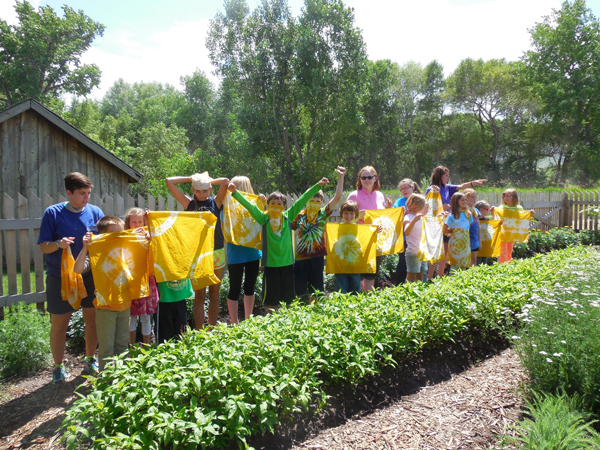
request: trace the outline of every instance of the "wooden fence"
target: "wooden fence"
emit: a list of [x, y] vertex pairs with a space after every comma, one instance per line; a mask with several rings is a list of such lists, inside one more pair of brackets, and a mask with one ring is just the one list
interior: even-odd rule
[[[46, 194], [42, 200], [32, 193], [27, 197], [19, 194], [16, 200], [4, 193], [3, 217], [0, 221], [0, 261], [3, 269], [0, 273], [0, 320], [3, 315], [2, 308], [22, 301], [28, 303], [38, 303], [38, 307], [42, 310], [45, 299], [43, 255], [37, 244], [42, 214], [46, 207], [67, 200], [60, 194], [55, 199]], [[592, 192], [545, 192], [521, 194], [520, 199], [525, 209], [536, 209], [534, 229], [545, 230], [554, 227], [571, 226], [576, 230], [599, 230], [599, 216], [587, 213], [588, 207], [600, 207], [599, 191]], [[128, 208], [136, 206], [160, 211], [171, 210], [183, 211], [183, 207], [171, 196], [155, 198], [151, 196], [134, 198], [128, 195], [122, 196], [116, 194], [114, 198], [107, 195], [103, 198], [93, 194], [89, 202], [101, 208], [106, 215], [115, 215], [123, 217]], [[486, 200], [492, 205], [500, 205], [501, 193], [479, 193], [479, 200]], [[336, 209], [330, 220], [337, 223], [340, 219], [338, 209]], [[294, 195], [288, 196], [288, 205], [298, 198]], [[398, 194], [392, 197], [392, 203], [398, 198]], [[329, 201], [327, 194], [323, 202]]]

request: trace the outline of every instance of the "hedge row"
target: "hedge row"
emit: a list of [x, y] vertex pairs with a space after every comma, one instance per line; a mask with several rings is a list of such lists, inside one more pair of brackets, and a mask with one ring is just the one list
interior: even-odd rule
[[520, 310], [536, 289], [556, 281], [556, 267], [568, 258], [584, 260], [590, 248], [579, 247], [498, 266], [482, 266], [427, 284], [411, 284], [357, 296], [337, 294], [309, 306], [294, 305], [268, 317], [256, 317], [235, 327], [219, 326], [211, 332], [189, 332], [179, 341], [141, 350], [134, 358], [120, 358], [99, 377], [91, 380], [91, 392], [75, 402], [67, 414], [64, 424], [67, 447], [74, 450], [87, 441], [94, 448], [223, 448], [236, 439], [243, 448], [247, 436], [274, 430], [295, 411], [304, 410], [316, 399], [323, 405], [327, 400], [323, 385], [335, 383], [358, 383], [387, 366], [395, 366], [400, 359], [426, 346], [437, 344], [473, 327], [485, 329], [502, 328], [513, 320], [513, 312]]

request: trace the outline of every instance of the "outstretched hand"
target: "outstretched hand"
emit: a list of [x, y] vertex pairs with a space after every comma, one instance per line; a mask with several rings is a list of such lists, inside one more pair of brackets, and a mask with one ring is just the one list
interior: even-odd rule
[[319, 186], [323, 186], [329, 183], [329, 180], [327, 178], [323, 178], [317, 183]]
[[229, 191], [233, 193], [236, 193], [237, 190], [235, 184], [233, 183], [229, 183], [228, 188]]

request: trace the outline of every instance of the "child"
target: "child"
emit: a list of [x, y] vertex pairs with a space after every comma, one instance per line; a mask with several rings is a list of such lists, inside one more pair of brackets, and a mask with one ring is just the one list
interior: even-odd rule
[[[519, 199], [517, 191], [514, 189], [508, 189], [503, 192], [502, 197], [502, 203], [497, 209], [515, 210], [524, 211], [523, 207], [519, 203]], [[501, 241], [500, 245], [501, 251], [500, 250], [499, 264], [501, 264], [512, 260], [512, 251], [514, 246], [514, 242], [505, 242]], [[532, 209], [530, 210], [531, 216], [536, 212]], [[494, 208], [491, 208], [491, 212], [493, 213]]]
[[[335, 273], [335, 290], [344, 293], [357, 294], [361, 292], [361, 274], [355, 274]], [[354, 224], [359, 218], [359, 206], [357, 202], [351, 200], [347, 200], [341, 205], [340, 212], [341, 217], [344, 224]]]
[[467, 209], [467, 200], [464, 194], [458, 192], [452, 195], [450, 203], [450, 214], [446, 219], [443, 228], [443, 233], [450, 238], [448, 246], [449, 250], [449, 260], [453, 269], [459, 268], [466, 269], [470, 267], [471, 258], [469, 232], [470, 227], [473, 222], [473, 217]]
[[[406, 207], [406, 203], [408, 199], [413, 193], [418, 194], [423, 194], [418, 184], [409, 178], [405, 178], [400, 181], [398, 188], [401, 192], [402, 196], [394, 203], [393, 207]], [[402, 284], [406, 281], [407, 273], [405, 253], [398, 253], [399, 258], [395, 274], [395, 285]], [[406, 241], [405, 243], [405, 249], [406, 247]]]
[[[157, 312], [158, 294], [155, 277], [151, 274], [148, 279], [149, 285], [149, 296], [143, 298], [132, 300], [131, 304], [130, 333], [130, 345], [136, 344], [136, 334], [138, 318], [142, 325], [142, 336], [144, 344], [149, 344], [151, 335], [151, 316]], [[138, 232], [144, 232], [142, 227], [147, 226], [147, 217], [141, 208], [130, 208], [125, 215], [125, 230], [134, 229]]]
[[[226, 262], [226, 257], [221, 220], [221, 213], [229, 182], [227, 178], [212, 179], [206, 171], [201, 174], [197, 174], [187, 177], [170, 177], [165, 180], [168, 188], [178, 202], [188, 211], [210, 211], [217, 219], [214, 235], [214, 273], [218, 278], [222, 279]], [[210, 327], [216, 325], [219, 311], [219, 292], [221, 283], [208, 286], [209, 305], [208, 310], [208, 323]], [[204, 287], [195, 291], [194, 313], [195, 328], [200, 329], [204, 327], [206, 290]], [[176, 186], [185, 182], [191, 182], [194, 196], [190, 198]], [[211, 196], [214, 185], [221, 186], [215, 198]]]
[[[475, 204], [475, 208], [479, 211], [480, 215], [479, 220], [480, 222], [485, 221], [492, 220], [490, 213], [490, 208], [491, 208], [489, 203], [485, 201], [479, 201]], [[477, 257], [476, 265], [484, 264], [488, 264], [489, 258], [487, 257]], [[481, 233], [479, 229], [479, 240], [481, 243]]]
[[312, 197], [319, 191], [320, 187], [330, 182], [326, 178], [322, 178], [318, 183], [304, 193], [289, 209], [284, 211], [287, 201], [286, 197], [277, 191], [267, 196], [267, 212], [262, 211], [246, 199], [241, 193], [237, 192], [235, 184], [229, 183], [229, 189], [232, 193], [233, 198], [240, 202], [250, 213], [255, 220], [263, 226], [263, 262], [266, 262], [264, 276], [264, 303], [271, 312], [276, 310], [281, 302], [290, 303], [294, 298], [294, 284], [292, 235], [290, 217], [295, 217]]
[[292, 230], [298, 230], [298, 238], [296, 244], [296, 260], [294, 266], [295, 293], [297, 297], [304, 297], [309, 291], [309, 303], [314, 300], [313, 294], [317, 290], [324, 293], [324, 282], [323, 278], [326, 250], [326, 244], [325, 225], [342, 196], [345, 168], [337, 166], [338, 181], [335, 196], [323, 208], [323, 192], [319, 191], [309, 200], [305, 208], [294, 220], [292, 224]]
[[185, 330], [188, 324], [187, 319], [187, 304], [186, 300], [194, 294], [189, 278], [188, 280], [172, 281], [161, 282], [157, 283], [159, 294], [158, 321], [158, 332], [157, 341], [159, 344], [174, 338], [178, 338]]
[[421, 239], [422, 225], [421, 218], [426, 213], [427, 207], [425, 197], [419, 194], [413, 194], [407, 199], [406, 206], [408, 212], [404, 217], [403, 225], [406, 241], [405, 256], [407, 271], [406, 282], [414, 282], [423, 280], [428, 268], [427, 261], [418, 261], [418, 253]]
[[471, 262], [470, 266], [476, 265], [477, 261], [477, 253], [479, 250], [480, 242], [479, 221], [480, 211], [475, 206], [477, 198], [477, 194], [475, 190], [467, 187], [463, 192], [467, 200], [467, 208], [473, 218], [473, 222], [469, 229], [471, 256]]
[[[118, 304], [114, 304], [103, 306], [98, 305], [97, 298], [93, 301], [96, 309], [96, 325], [99, 347], [98, 351], [99, 357], [99, 370], [102, 371], [106, 364], [106, 359], [124, 352], [128, 348], [129, 340], [130, 302], [125, 302]], [[122, 232], [124, 229], [124, 223], [120, 218], [112, 216], [104, 216], [97, 223], [98, 234]], [[89, 268], [89, 264], [88, 247], [92, 240], [92, 234], [88, 232], [83, 238], [83, 247], [75, 261], [74, 272], [80, 274]]]

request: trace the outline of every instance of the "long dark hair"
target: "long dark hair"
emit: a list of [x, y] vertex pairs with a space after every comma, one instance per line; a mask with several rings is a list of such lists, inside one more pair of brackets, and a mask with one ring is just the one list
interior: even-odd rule
[[439, 166], [434, 169], [434, 170], [431, 177], [431, 185], [434, 185], [440, 187], [440, 188], [445, 185], [442, 180], [442, 178], [445, 174], [449, 173], [449, 169], [443, 166]]

